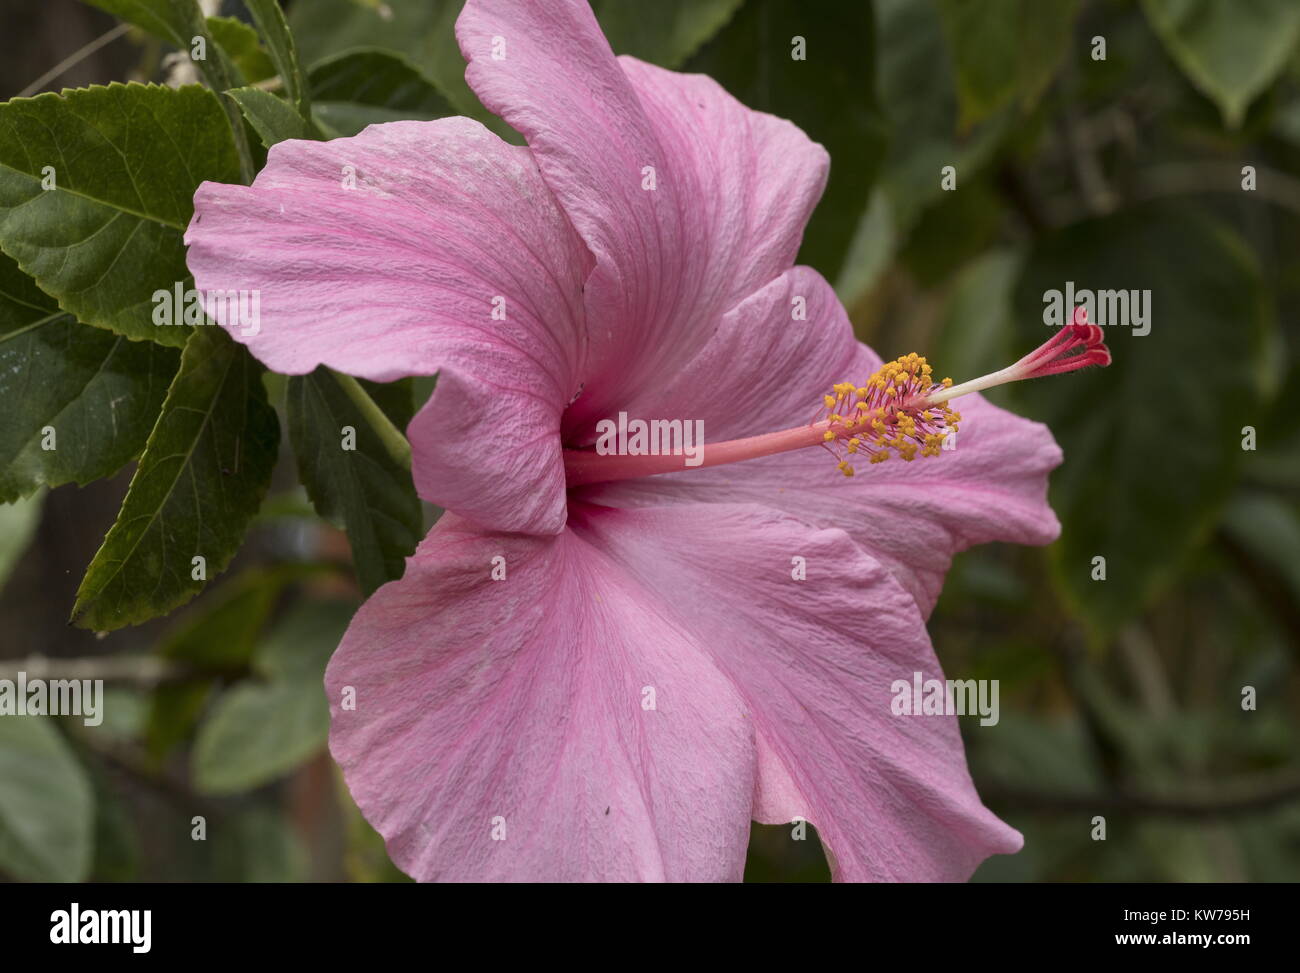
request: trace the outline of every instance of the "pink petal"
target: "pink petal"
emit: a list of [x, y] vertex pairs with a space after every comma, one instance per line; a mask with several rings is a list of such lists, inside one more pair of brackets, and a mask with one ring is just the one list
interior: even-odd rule
[[[785, 823], [800, 817], [815, 825], [824, 840], [836, 880], [964, 881], [987, 855], [1018, 851], [1022, 838], [983, 807], [969, 777], [956, 720], [953, 716], [902, 716], [892, 713], [893, 684], [921, 671], [924, 679], [943, 679], [915, 602], [890, 573], [839, 530], [814, 530], [783, 514], [746, 505], [700, 505], [638, 510], [575, 508], [570, 524], [653, 594], [658, 614], [682, 627], [735, 686], [758, 735], [758, 776], [753, 814], [765, 823]], [[794, 580], [795, 557], [805, 559], [807, 580]]]
[[[752, 725], [743, 717], [738, 696], [683, 630], [668, 624], [636, 583], [622, 569], [569, 530], [553, 538], [485, 534], [447, 515], [410, 559], [404, 579], [383, 587], [362, 606], [328, 668], [326, 684], [332, 707], [331, 749], [361, 810], [385, 837], [395, 864], [420, 880], [738, 880], [743, 873], [754, 779]], [[506, 580], [490, 580], [493, 556], [505, 558]], [[348, 686], [356, 688], [354, 712], [338, 705]], [[493, 821], [504, 818], [505, 840], [492, 840]], [[646, 686], [654, 686], [656, 709], [643, 709]]]
[[[585, 294], [588, 320], [593, 322], [585, 391], [565, 422], [572, 439], [587, 441], [593, 423], [653, 387], [701, 348], [719, 316], [791, 265], [808, 216], [825, 186], [827, 153], [786, 121], [744, 108], [708, 77], [674, 74], [629, 58], [615, 59], [585, 0], [469, 0], [457, 23], [457, 37], [469, 63], [466, 78], [484, 103], [525, 135], [545, 178], [597, 260]], [[643, 189], [646, 166], [654, 167], [655, 189]]]
[[[753, 502], [782, 510], [812, 525], [840, 528], [887, 566], [928, 617], [955, 553], [991, 541], [1048, 544], [1059, 534], [1059, 524], [1046, 500], [1047, 474], [1061, 462], [1061, 453], [1046, 426], [1015, 416], [972, 394], [951, 403], [963, 416], [954, 450], [910, 463], [894, 458], [882, 464], [857, 463], [855, 477], [844, 478], [827, 452], [815, 447], [735, 464], [583, 488], [577, 496], [609, 506]], [[808, 268], [795, 268], [725, 316], [709, 344], [665, 389], [653, 416], [703, 419], [706, 443], [808, 424], [834, 381], [862, 382], [880, 366], [880, 358], [855, 340], [845, 313], [825, 281]], [[807, 298], [808, 321], [791, 321], [791, 296]]]
[[[886, 571], [838, 531], [815, 531], [784, 515], [744, 505], [623, 511], [583, 506], [575, 510], [571, 529], [554, 538], [483, 534], [457, 520], [442, 521], [411, 560], [404, 578], [381, 589], [357, 614], [325, 677], [333, 709], [331, 748], [361, 809], [383, 835], [398, 866], [420, 879], [740, 879], [751, 813], [770, 823], [804, 817], [821, 831], [839, 879], [959, 880], [989, 854], [1018, 849], [1019, 837], [982, 807], [967, 774], [957, 722], [951, 717], [898, 717], [891, 714], [893, 680], [941, 676], [915, 605]], [[808, 581], [791, 579], [791, 557], [807, 558]], [[489, 580], [494, 555], [506, 558], [507, 580]], [[492, 820], [505, 818], [506, 841], [491, 841]], [[646, 686], [655, 687], [655, 710], [642, 708]], [[356, 710], [340, 707], [348, 686], [355, 690]]]
[[[539, 176], [527, 149], [507, 145], [474, 121], [452, 118], [431, 122], [400, 122], [370, 127], [356, 137], [325, 142], [288, 141], [271, 148], [268, 164], [250, 187], [204, 183], [195, 195], [195, 215], [187, 233], [190, 266], [199, 289], [260, 290], [260, 331], [233, 327], [230, 332], [274, 371], [302, 375], [320, 364], [381, 382], [412, 374], [442, 373], [435, 396], [412, 428], [421, 496], [493, 527], [558, 532], [564, 521], [563, 479], [558, 432], [561, 413], [578, 388], [584, 329], [580, 290], [591, 260]], [[493, 299], [504, 298], [505, 320], [493, 320]], [[347, 174], [355, 174], [355, 188], [343, 188]]]
[[[860, 348], [846, 314], [830, 285], [812, 268], [797, 265], [775, 278], [722, 316], [705, 347], [646, 396], [618, 405], [631, 416], [647, 418], [689, 418], [703, 421], [706, 441], [721, 441], [777, 431], [810, 422], [830, 386], [860, 369]], [[732, 468], [731, 474], [745, 474], [748, 464]]]

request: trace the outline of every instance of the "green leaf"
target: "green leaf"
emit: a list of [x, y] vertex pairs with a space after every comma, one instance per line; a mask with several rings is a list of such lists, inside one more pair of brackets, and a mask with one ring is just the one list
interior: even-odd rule
[[[1113, 358], [1111, 366], [1011, 387], [1033, 417], [1045, 420], [1064, 450], [1064, 464], [1052, 474], [1052, 504], [1063, 524], [1062, 537], [1050, 549], [1064, 595], [1099, 633], [1111, 633], [1172, 582], [1215, 521], [1242, 459], [1241, 429], [1257, 412], [1261, 398], [1263, 349], [1273, 313], [1252, 254], [1232, 232], [1180, 207], [1145, 206], [1114, 216], [1077, 224], [1044, 240], [1029, 258], [1016, 293], [1019, 342], [1025, 351], [1051, 335], [1044, 323], [1045, 294], [1073, 282], [1075, 289], [1150, 289], [1149, 334], [1139, 336], [1132, 327], [1105, 327]], [[1106, 580], [1092, 580], [1092, 558], [1106, 557]]]
[[639, 0], [594, 0], [593, 8], [603, 31], [616, 54], [627, 54], [674, 70], [730, 20], [745, 0], [660, 0], [652, 5]]
[[[1261, 421], [1251, 422], [1257, 433], [1257, 449], [1247, 455], [1244, 477], [1253, 483], [1288, 491], [1300, 481], [1300, 425], [1295, 421], [1300, 412], [1300, 360], [1296, 360], [1291, 366], [1270, 406], [1268, 413]], [[1274, 362], [1282, 358], [1282, 354], [1275, 354]]]
[[[687, 62], [684, 71], [708, 73], [748, 107], [789, 119], [828, 150], [833, 161], [828, 186], [809, 223], [799, 258], [834, 280], [864, 209], [884, 148], [884, 126], [875, 95], [875, 26], [869, 4], [844, 4], [831, 0], [810, 0], [795, 6], [771, 0], [749, 0], [729, 24]], [[794, 60], [794, 37], [803, 37], [806, 59]]]
[[196, 0], [82, 0], [86, 3], [110, 13], [129, 23], [133, 24], [183, 50], [190, 50], [193, 37], [200, 36], [207, 37], [207, 27], [201, 10]]
[[247, 664], [284, 586], [296, 576], [295, 565], [250, 568], [225, 582], [186, 613], [185, 617], [162, 638], [156, 650], [159, 655], [184, 662], [202, 669], [235, 669]]
[[216, 680], [208, 675], [163, 683], [156, 687], [151, 695], [144, 733], [145, 751], [154, 766], [162, 767], [168, 754], [187, 739], [200, 720], [210, 697]]
[[41, 492], [15, 503], [0, 505], [0, 588], [2, 588], [14, 566], [30, 544], [40, 523], [45, 494]]
[[165, 614], [192, 598], [206, 583], [193, 577], [192, 557], [204, 557], [206, 577], [213, 578], [227, 566], [268, 487], [279, 440], [278, 424], [259, 379], [261, 370], [245, 350], [214, 325], [195, 329], [116, 521], [90, 565], [78, 591], [72, 621], [97, 631], [114, 629]]
[[942, 165], [954, 165], [965, 179], [968, 171], [959, 158], [956, 137], [958, 110], [955, 80], [938, 11], [933, 3], [916, 3], [911, 0], [877, 0], [879, 39], [879, 98], [890, 128], [890, 142], [882, 176], [891, 206], [892, 223], [906, 234], [923, 208], [939, 196]]
[[317, 120], [332, 133], [345, 136], [355, 135], [370, 124], [402, 119], [430, 120], [454, 114], [452, 107], [430, 82], [402, 55], [375, 49], [350, 52], [328, 58], [313, 66], [308, 77]]
[[285, 774], [317, 753], [325, 744], [328, 735], [329, 709], [321, 686], [279, 682], [268, 684], [242, 683], [221, 696], [199, 730], [194, 748], [193, 779], [197, 792], [209, 794], [229, 794], [249, 790]]
[[267, 148], [287, 139], [319, 139], [322, 135], [312, 122], [306, 121], [284, 100], [270, 93], [254, 87], [232, 89], [226, 94], [237, 103], [241, 111]]
[[222, 44], [213, 44], [214, 37], [210, 30], [212, 20], [205, 18], [197, 0], [82, 0], [88, 4], [103, 10], [150, 33], [193, 57], [195, 38], [204, 38], [204, 56], [196, 61], [197, 66], [214, 90], [221, 91], [243, 83], [243, 79]]
[[[319, 514], [347, 531], [360, 586], [367, 595], [385, 582], [402, 576], [405, 561], [423, 534], [422, 510], [409, 470], [392, 457], [375, 428], [373, 415], [367, 416], [341, 386], [338, 376], [321, 367], [309, 375], [290, 377], [286, 403], [287, 421], [301, 479]], [[405, 384], [406, 402], [400, 413], [387, 416], [399, 429], [405, 426], [411, 415], [410, 387]], [[344, 449], [345, 426], [355, 430], [354, 449]]]
[[[222, 92], [246, 83], [242, 73], [220, 43], [216, 42], [197, 0], [83, 0], [159, 37], [193, 57], [195, 50], [193, 42], [197, 38], [203, 38], [203, 55], [196, 63], [212, 90]], [[224, 101], [219, 103], [231, 127], [240, 177], [237, 181], [250, 182], [254, 174], [252, 161], [237, 111], [232, 103]]]
[[[0, 426], [0, 502], [11, 502], [45, 485], [82, 484], [113, 474], [141, 452], [180, 358], [178, 351], [148, 342], [135, 342], [76, 323], [30, 281], [10, 259], [0, 254], [0, 411], [6, 418]], [[47, 438], [46, 429], [53, 429], [53, 440]]]
[[267, 567], [248, 568], [196, 603], [161, 639], [155, 651], [164, 657], [182, 662], [195, 669], [192, 676], [158, 685], [150, 697], [144, 737], [149, 754], [158, 760], [187, 738], [199, 723], [217, 676], [226, 678], [248, 666], [264, 629], [287, 584], [327, 571], [323, 565], [289, 563]]
[[1014, 290], [1022, 265], [1022, 254], [1009, 248], [989, 250], [962, 270], [957, 278], [942, 320], [938, 340], [932, 361], [943, 374], [955, 376], [959, 380], [992, 372], [1021, 356], [1012, 353], [1011, 340], [1013, 313], [1011, 305]]
[[454, 34], [454, 24], [463, 6], [463, 0], [386, 0], [382, 3], [370, 3], [357, 0], [302, 0], [291, 5], [289, 21], [305, 62], [312, 65], [327, 56], [362, 48], [378, 48], [406, 55], [419, 71], [428, 77], [459, 113], [487, 122], [495, 119], [481, 104], [464, 80], [465, 63]]
[[256, 30], [234, 17], [209, 17], [206, 22], [210, 34], [231, 59], [246, 82], [251, 84], [276, 76], [276, 69], [266, 51], [261, 45]]
[[897, 257], [913, 278], [923, 287], [938, 287], [968, 261], [975, 258], [995, 240], [1005, 221], [1005, 203], [997, 193], [991, 179], [974, 177], [968, 171], [960, 191], [940, 192], [936, 201], [919, 214], [904, 245], [899, 250]]
[[1262, 493], [1242, 493], [1234, 497], [1225, 511], [1223, 527], [1229, 536], [1280, 581], [1291, 601], [1300, 607], [1300, 516], [1294, 507], [1272, 496]]
[[958, 83], [963, 127], [982, 121], [1001, 107], [1017, 101], [1031, 107], [1049, 84], [1063, 57], [1072, 49], [1071, 30], [1077, 10], [1077, 0], [938, 0], [938, 8], [950, 49]]
[[862, 301], [900, 249], [906, 247], [928, 216], [941, 244], [945, 215], [929, 213], [944, 203], [955, 209], [976, 201], [953, 202], [951, 197], [965, 194], [942, 192], [943, 167], [953, 166], [961, 189], [974, 183], [1002, 143], [1014, 116], [1006, 109], [959, 136], [956, 84], [938, 8], [932, 3], [909, 0], [877, 0], [879, 100], [888, 122], [889, 145], [876, 189], [858, 224], [848, 256], [836, 282], [836, 290], [848, 307]]
[[299, 63], [295, 42], [285, 18], [284, 14], [276, 0], [243, 0], [266, 42], [270, 56], [275, 65], [288, 100], [292, 103], [299, 116], [307, 123], [311, 120], [310, 99]]
[[91, 864], [94, 804], [91, 782], [51, 719], [44, 716], [0, 716], [0, 870], [16, 880], [42, 882], [74, 882], [84, 880]]
[[270, 677], [266, 683], [241, 683], [221, 696], [200, 728], [193, 753], [193, 778], [198, 791], [211, 794], [237, 793], [260, 786], [296, 768], [324, 747], [329, 728], [329, 708], [322, 682], [327, 660], [338, 644], [356, 606], [335, 602], [303, 604], [287, 617], [258, 652], [259, 668]]
[[[239, 182], [240, 170], [230, 127], [214, 94], [198, 85], [179, 88], [115, 84], [9, 101], [0, 106], [0, 247], [47, 293], [81, 321], [133, 338], [180, 346], [189, 337], [189, 327], [161, 327], [153, 323], [154, 293], [190, 280], [182, 237], [193, 212], [192, 195], [201, 181]], [[42, 183], [52, 171], [55, 189], [44, 189]]]
[[1251, 101], [1273, 82], [1294, 52], [1300, 33], [1300, 5], [1290, 0], [1143, 0], [1144, 13], [1168, 52], [1194, 86], [1216, 102], [1230, 128], [1239, 126]]
[[213, 880], [226, 883], [301, 883], [310, 880], [312, 860], [310, 852], [294, 826], [294, 820], [281, 808], [259, 805], [238, 812], [227, 819], [212, 837]]
[[312, 684], [318, 692], [322, 691], [321, 682], [329, 659], [338, 645], [358, 606], [350, 601], [332, 600], [303, 603], [296, 605], [257, 647], [253, 662], [255, 670], [272, 682], [304, 682]]
[[[113, 791], [112, 784], [105, 771], [96, 769], [91, 777], [95, 810], [95, 821], [93, 837], [93, 864], [89, 876], [93, 882], [127, 882], [137, 880], [141, 855], [132, 808]], [[105, 711], [110, 712], [110, 704], [105, 704]]]

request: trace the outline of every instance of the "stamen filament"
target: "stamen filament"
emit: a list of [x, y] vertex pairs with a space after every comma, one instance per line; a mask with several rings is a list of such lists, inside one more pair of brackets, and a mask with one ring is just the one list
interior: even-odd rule
[[564, 449], [564, 460], [567, 486], [574, 486], [642, 477], [726, 464], [820, 444], [831, 423], [820, 423], [734, 440], [705, 444], [702, 448], [702, 458], [698, 465], [686, 467], [683, 455], [601, 455], [590, 449]]

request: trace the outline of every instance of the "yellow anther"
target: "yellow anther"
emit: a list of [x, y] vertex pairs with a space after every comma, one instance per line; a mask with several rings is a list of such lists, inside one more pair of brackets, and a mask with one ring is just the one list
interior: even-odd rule
[[[853, 469], [843, 457], [866, 454], [873, 464], [884, 462], [893, 454], [907, 463], [918, 457], [939, 456], [948, 435], [956, 431], [960, 416], [944, 404], [927, 404], [925, 396], [935, 385], [932, 368], [926, 358], [914, 352], [884, 363], [860, 385], [845, 381], [833, 384], [833, 394], [823, 396], [830, 427], [822, 436], [839, 461], [838, 468], [847, 475], [853, 475]], [[946, 388], [953, 387], [949, 377], [941, 385]], [[843, 451], [836, 444], [845, 443]]]

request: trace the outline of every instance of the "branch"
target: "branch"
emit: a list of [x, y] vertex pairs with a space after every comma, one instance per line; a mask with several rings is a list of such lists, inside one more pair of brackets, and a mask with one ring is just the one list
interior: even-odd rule
[[25, 660], [9, 660], [7, 664], [0, 666], [0, 678], [14, 680], [19, 672], [24, 672], [28, 679], [98, 680], [136, 683], [145, 686], [151, 686], [160, 682], [183, 678], [193, 673], [188, 666], [167, 659], [149, 655], [124, 655], [77, 658], [54, 658], [33, 654]]
[[127, 32], [131, 25], [124, 22], [88, 43], [52, 68], [14, 96], [19, 98], [33, 96], [42, 90], [46, 84], [58, 77], [96, 51]]

